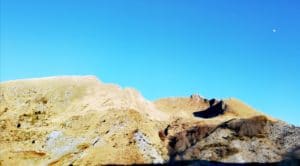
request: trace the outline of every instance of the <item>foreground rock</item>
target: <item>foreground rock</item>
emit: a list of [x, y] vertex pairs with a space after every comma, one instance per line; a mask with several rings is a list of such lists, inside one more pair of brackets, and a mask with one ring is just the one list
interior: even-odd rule
[[167, 98], [152, 102], [146, 100], [134, 89], [127, 88], [123, 89], [116, 85], [101, 83], [95, 77], [56, 77], [40, 79], [12, 81], [0, 84], [0, 165], [87, 165], [110, 164], [130, 164], [173, 163], [194, 160], [200, 160], [236, 163], [253, 162], [277, 162], [285, 159], [289, 160], [299, 157], [300, 137], [300, 131], [299, 127], [292, 126], [256, 111], [236, 99], [216, 100], [209, 100], [194, 94], [189, 98]]
[[[296, 128], [285, 124], [278, 124], [279, 122], [274, 122], [270, 121], [264, 116], [258, 116], [246, 119], [235, 119], [216, 125], [198, 124], [196, 123], [190, 127], [180, 129], [181, 131], [174, 132], [171, 130], [178, 130], [178, 128], [173, 128], [170, 126], [163, 132], [172, 134], [163, 135], [169, 139], [163, 139], [168, 147], [171, 160], [193, 160], [197, 159], [201, 160], [218, 161], [234, 163], [239, 162], [239, 163], [250, 162], [274, 162], [282, 160], [284, 155], [286, 154], [294, 148], [299, 146], [300, 134], [300, 128]], [[288, 135], [283, 133], [291, 133]], [[278, 134], [274, 135], [275, 131]]]

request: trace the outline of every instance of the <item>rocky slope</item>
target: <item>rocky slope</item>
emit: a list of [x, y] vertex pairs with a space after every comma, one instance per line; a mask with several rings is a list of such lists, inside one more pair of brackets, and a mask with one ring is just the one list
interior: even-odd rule
[[236, 99], [227, 99], [223, 100], [207, 99], [197, 95], [184, 98], [167, 98], [151, 102], [143, 98], [136, 90], [128, 88], [123, 89], [116, 85], [102, 83], [97, 78], [90, 76], [83, 77], [56, 77], [26, 80], [9, 81], [0, 84], [0, 165], [90, 165], [172, 163], [179, 161], [195, 160], [204, 160], [236, 163], [255, 162], [263, 163], [280, 161], [286, 158], [299, 158], [300, 134], [300, 128], [272, 118], [254, 110]]

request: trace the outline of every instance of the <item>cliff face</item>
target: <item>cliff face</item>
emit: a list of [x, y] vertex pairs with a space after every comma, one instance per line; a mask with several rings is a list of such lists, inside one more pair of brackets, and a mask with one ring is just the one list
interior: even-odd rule
[[116, 85], [102, 83], [94, 77], [59, 77], [5, 82], [0, 84], [0, 165], [70, 165], [124, 164], [161, 163], [175, 161], [199, 159], [203, 160], [229, 162], [273, 162], [282, 160], [287, 153], [300, 145], [300, 129], [265, 115], [254, 110], [236, 99], [218, 100], [209, 100], [196, 95], [185, 98], [167, 98], [152, 102], [145, 100], [136, 90], [127, 88], [123, 89]]

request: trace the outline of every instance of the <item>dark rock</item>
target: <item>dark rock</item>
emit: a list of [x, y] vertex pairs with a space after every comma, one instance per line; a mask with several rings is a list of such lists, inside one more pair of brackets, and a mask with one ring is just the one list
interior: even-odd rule
[[209, 102], [210, 107], [211, 107], [217, 103], [217, 100], [213, 98], [214, 99], [210, 99]]
[[285, 155], [285, 159], [298, 160], [300, 160], [300, 146], [296, 146], [298, 147], [295, 147], [289, 152]]
[[222, 101], [222, 100], [218, 102], [217, 103], [215, 99], [212, 99], [209, 101], [210, 105], [206, 110], [196, 112], [192, 113], [195, 115], [193, 116], [204, 118], [212, 118], [224, 113], [226, 111], [226, 107], [227, 107], [224, 101]]

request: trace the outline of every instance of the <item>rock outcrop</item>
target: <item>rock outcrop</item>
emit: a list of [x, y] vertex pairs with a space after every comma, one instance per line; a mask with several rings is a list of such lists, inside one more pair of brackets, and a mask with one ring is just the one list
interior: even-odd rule
[[195, 115], [193, 116], [204, 118], [212, 118], [217, 116], [220, 115], [224, 114], [226, 110], [226, 106], [225, 102], [221, 100], [222, 101], [217, 101], [214, 99], [212, 99], [208, 101], [209, 103], [209, 107], [207, 109], [192, 113]]
[[299, 159], [300, 135], [300, 128], [275, 119], [257, 111], [235, 99], [209, 100], [196, 94], [186, 98], [166, 98], [151, 102], [143, 98], [136, 90], [129, 88], [124, 89], [116, 85], [102, 83], [94, 77], [87, 76], [85, 77], [55, 77], [39, 79], [23, 80], [5, 82], [0, 84], [0, 165], [86, 165], [127, 164], [182, 163], [190, 161], [242, 163], [255, 162], [265, 163], [285, 161], [287, 165], [291, 159]]

